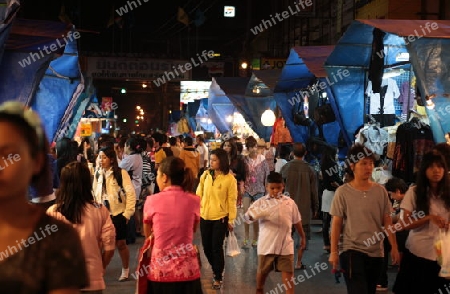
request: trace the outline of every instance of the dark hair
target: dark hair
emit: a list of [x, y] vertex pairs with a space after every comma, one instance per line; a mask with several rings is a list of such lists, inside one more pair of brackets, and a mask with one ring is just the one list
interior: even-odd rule
[[134, 137], [130, 137], [132, 138], [128, 138], [128, 140], [126, 142], [126, 146], [129, 146], [130, 150], [131, 148], [132, 153], [140, 153], [142, 152], [141, 143], [139, 139]]
[[161, 133], [156, 132], [152, 134], [152, 138], [154, 139], [156, 143], [159, 143], [159, 145], [162, 145], [164, 142], [163, 143], [164, 139]]
[[99, 150], [99, 155], [101, 151], [102, 152], [111, 160], [111, 164], [113, 172], [114, 177], [119, 183], [119, 179], [123, 178], [122, 177], [121, 172], [121, 168], [118, 166], [117, 157], [116, 153], [114, 149], [110, 147], [104, 147]]
[[450, 145], [446, 143], [439, 143], [433, 147], [433, 150], [435, 150], [442, 154], [446, 162], [447, 168], [449, 168], [450, 170]]
[[290, 147], [287, 145], [281, 145], [279, 151], [279, 157], [282, 159], [288, 159], [289, 155], [290, 155], [291, 151]]
[[[40, 172], [33, 176], [31, 180], [31, 185], [38, 185], [41, 181], [46, 181], [51, 173], [47, 155], [49, 152], [49, 144], [42, 128], [42, 133], [40, 138], [36, 131], [22, 116], [5, 112], [0, 112], [0, 122], [6, 122], [14, 125], [21, 134], [25, 140], [28, 144], [31, 157], [35, 159], [41, 154], [43, 158], [42, 166]], [[49, 180], [52, 181], [51, 177]]]
[[385, 189], [389, 192], [395, 192], [398, 190], [399, 190], [401, 194], [405, 194], [408, 189], [408, 186], [404, 180], [399, 178], [394, 177], [394, 178], [389, 179], [385, 184]]
[[71, 162], [62, 169], [60, 180], [60, 186], [56, 193], [56, 211], [60, 212], [67, 220], [74, 224], [79, 224], [82, 222], [81, 218], [86, 205], [94, 203], [92, 192], [91, 174], [86, 164], [78, 162]]
[[82, 139], [80, 144], [79, 144], [77, 152], [80, 154], [83, 154], [84, 150], [84, 143], [88, 144], [89, 145], [91, 144], [89, 138], [86, 137]]
[[242, 142], [236, 141], [235, 141], [237, 149], [237, 151], [239, 154], [242, 153], [243, 149], [243, 145]]
[[61, 160], [67, 163], [74, 161], [76, 161], [76, 156], [77, 156], [76, 152], [77, 148], [75, 148], [74, 144], [71, 139], [67, 138], [68, 137], [64, 137], [57, 141], [56, 145], [57, 159]]
[[321, 165], [323, 166], [329, 164], [334, 164], [336, 161], [336, 156], [337, 152], [336, 148], [331, 147], [327, 147], [323, 149], [323, 151], [321, 161]]
[[299, 157], [300, 158], [305, 156], [307, 150], [306, 149], [305, 145], [302, 143], [301, 143], [298, 142], [293, 144], [293, 153], [295, 157]]
[[252, 148], [257, 146], [257, 140], [252, 136], [250, 136], [245, 139], [245, 144], [247, 148]]
[[128, 139], [127, 137], [121, 137], [117, 145], [119, 147], [122, 149], [124, 149], [126, 143]]
[[[361, 144], [357, 143], [352, 146], [349, 150], [345, 162], [345, 171], [352, 180], [354, 178], [354, 174], [351, 168], [350, 164], [355, 164], [361, 160], [362, 159], [367, 158], [371, 159], [374, 163], [374, 165], [377, 160], [377, 159], [373, 151]], [[360, 156], [363, 155], [362, 157]]]
[[218, 148], [212, 151], [211, 151], [210, 155], [214, 155], [218, 158], [219, 162], [219, 170], [225, 175], [229, 173], [230, 166], [229, 163], [228, 155], [225, 150]]
[[169, 140], [170, 145], [172, 146], [176, 146], [177, 140], [177, 138], [175, 137], [170, 137]]
[[115, 143], [114, 137], [108, 134], [102, 134], [98, 139], [98, 149], [105, 147], [114, 147], [114, 143]]
[[178, 137], [180, 141], [181, 142], [179, 143], [184, 142], [184, 137], [181, 133]]
[[222, 143], [220, 147], [220, 148], [224, 149], [223, 148], [225, 144], [225, 143], [229, 143], [231, 148], [230, 155], [231, 156], [229, 156], [231, 160], [235, 159], [237, 156], [237, 147], [233, 139], [229, 139], [223, 142]]
[[204, 143], [205, 141], [204, 136], [200, 134], [196, 136], [196, 139], [200, 140], [199, 141]]
[[184, 140], [186, 145], [188, 146], [192, 146], [193, 144], [193, 138], [189, 136], [184, 139], [186, 140]]
[[449, 191], [450, 183], [450, 178], [448, 175], [448, 169], [444, 158], [439, 152], [435, 151], [430, 151], [423, 156], [419, 170], [417, 175], [415, 191], [416, 193], [416, 206], [418, 211], [424, 211], [426, 215], [428, 215], [430, 206], [428, 190], [430, 186], [429, 180], [426, 175], [426, 170], [434, 164], [436, 164], [444, 168], [444, 175], [438, 185], [438, 189], [445, 206], [447, 210], [450, 209], [450, 195]]
[[172, 185], [181, 186], [184, 191], [192, 191], [194, 183], [194, 175], [191, 169], [186, 166], [183, 160], [177, 157], [173, 156], [169, 156], [164, 159], [159, 166], [158, 171], [166, 175], [170, 180]]
[[154, 144], [154, 139], [151, 137], [150, 137], [146, 139], [147, 145], [147, 147], [152, 148], [153, 148]]
[[283, 179], [281, 174], [277, 172], [271, 171], [267, 177], [266, 183], [283, 183]]

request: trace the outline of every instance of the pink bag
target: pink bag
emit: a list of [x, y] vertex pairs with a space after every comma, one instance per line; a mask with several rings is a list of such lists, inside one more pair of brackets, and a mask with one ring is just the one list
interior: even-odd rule
[[150, 268], [151, 254], [154, 243], [153, 232], [145, 241], [139, 252], [138, 261], [138, 266], [134, 275], [137, 281], [136, 291], [135, 294], [147, 294], [148, 289], [148, 275]]

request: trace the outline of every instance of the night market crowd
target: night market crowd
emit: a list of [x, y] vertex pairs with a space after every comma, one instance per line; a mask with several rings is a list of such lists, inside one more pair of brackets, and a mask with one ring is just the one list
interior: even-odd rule
[[339, 149], [328, 145], [296, 143], [291, 141], [269, 142], [251, 136], [244, 138], [230, 138], [217, 145], [209, 143], [202, 135], [170, 137], [160, 132], [119, 136], [103, 135], [95, 139], [85, 138], [78, 142], [66, 137], [49, 144], [39, 116], [19, 103], [8, 102], [0, 106], [0, 281], [0, 293], [48, 293], [59, 294], [82, 293], [100, 294], [106, 287], [103, 276], [116, 250], [121, 258], [122, 270], [117, 275], [119, 282], [138, 278], [130, 264], [129, 244], [136, 243], [136, 238], [144, 237], [152, 250], [147, 259], [151, 270], [145, 273], [143, 287], [147, 293], [202, 293], [201, 272], [198, 248], [193, 245], [194, 234], [199, 228], [203, 252], [213, 272], [212, 289], [222, 289], [225, 276], [224, 239], [234, 237], [233, 231], [237, 221], [237, 211], [242, 209], [245, 228], [242, 246], [256, 248], [258, 256], [255, 293], [262, 294], [266, 278], [271, 271], [280, 272], [286, 293], [294, 293], [294, 270], [307, 268], [302, 260], [311, 238], [311, 219], [322, 220], [323, 250], [328, 252], [333, 271], [344, 275], [348, 293], [361, 294], [387, 290], [387, 268], [389, 264], [400, 265], [393, 289], [395, 294], [418, 293], [447, 293], [449, 272], [449, 250], [447, 237], [450, 217], [449, 142], [436, 145], [423, 155], [412, 183], [388, 174], [387, 163], [364, 144], [356, 143], [349, 149], [346, 159], [339, 158]]

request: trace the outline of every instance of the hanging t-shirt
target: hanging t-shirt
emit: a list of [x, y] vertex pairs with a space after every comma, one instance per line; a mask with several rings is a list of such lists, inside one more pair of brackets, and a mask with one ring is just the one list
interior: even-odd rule
[[[394, 99], [397, 99], [399, 97], [400, 93], [398, 86], [395, 80], [391, 79], [392, 78], [382, 79], [382, 87], [388, 85], [387, 90], [384, 99], [384, 105], [383, 110], [384, 108], [383, 114], [395, 114]], [[370, 109], [369, 114], [380, 114], [380, 106], [381, 108], [380, 99], [380, 93], [373, 93], [372, 88], [372, 84], [370, 80], [367, 87], [366, 92], [370, 100]]]

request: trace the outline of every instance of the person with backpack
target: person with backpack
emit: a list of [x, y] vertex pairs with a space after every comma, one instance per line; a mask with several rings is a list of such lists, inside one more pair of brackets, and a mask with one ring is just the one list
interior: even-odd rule
[[127, 171], [120, 168], [117, 163], [117, 157], [114, 149], [110, 147], [106, 147], [99, 150], [99, 168], [94, 175], [93, 188], [95, 201], [104, 205], [108, 208], [116, 231], [116, 243], [122, 262], [122, 272], [119, 281], [124, 281], [128, 279], [129, 275], [129, 262], [130, 254], [126, 243], [127, 233], [127, 225], [134, 213], [136, 200], [135, 191]]
[[[119, 167], [127, 171], [132, 181], [133, 186], [135, 191], [136, 200], [136, 204], [139, 205], [139, 198], [141, 194], [142, 179], [143, 167], [143, 161], [141, 156], [142, 148], [142, 143], [138, 137], [132, 137], [127, 139], [124, 150], [125, 156], [118, 164]], [[134, 244], [136, 237], [136, 216], [133, 214], [128, 225], [128, 229], [127, 244]], [[136, 207], [134, 212], [138, 211], [138, 207]]]

